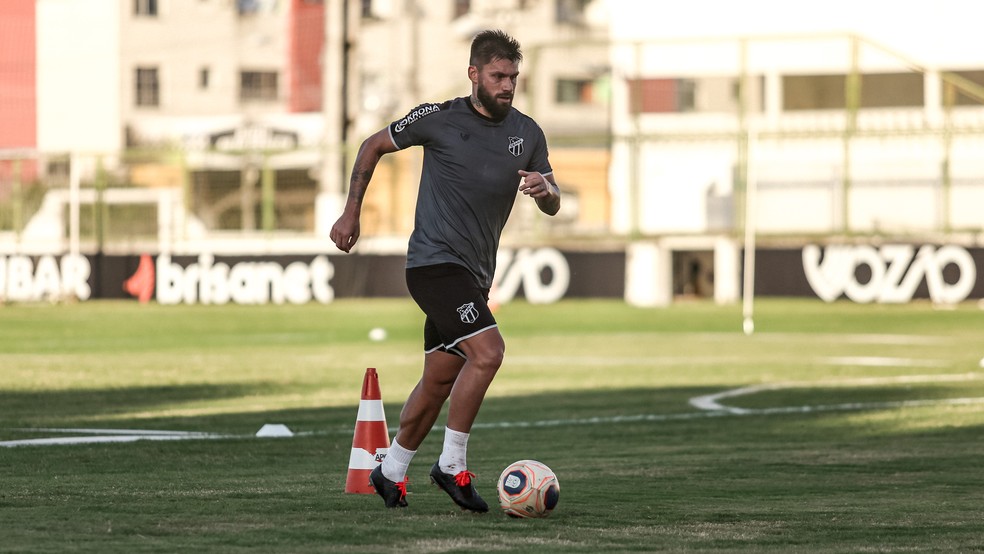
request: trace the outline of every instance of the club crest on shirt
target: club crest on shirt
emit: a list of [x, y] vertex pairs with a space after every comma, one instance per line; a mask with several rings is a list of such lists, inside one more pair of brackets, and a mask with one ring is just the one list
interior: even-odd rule
[[518, 157], [523, 154], [524, 150], [523, 144], [524, 138], [513, 136], [508, 137], [509, 143], [508, 147], [509, 151], [514, 157]]
[[479, 315], [478, 310], [474, 306], [474, 302], [469, 302], [457, 308], [461, 321], [468, 323], [474, 323], [477, 319]]

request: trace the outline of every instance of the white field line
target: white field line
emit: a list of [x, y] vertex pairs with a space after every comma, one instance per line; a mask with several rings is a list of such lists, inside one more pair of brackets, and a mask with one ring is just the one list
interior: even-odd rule
[[941, 360], [901, 358], [889, 357], [865, 356], [860, 356], [856, 357], [832, 357], [820, 358], [816, 361], [826, 365], [847, 366], [882, 367], [943, 367], [949, 364], [948, 362]]
[[872, 334], [808, 333], [783, 333], [762, 333], [753, 335], [759, 340], [773, 341], [777, 340], [787, 342], [799, 340], [806, 340], [810, 342], [827, 342], [857, 344], [907, 346], [931, 346], [944, 345], [954, 341], [951, 337], [936, 335]]
[[[901, 384], [935, 382], [960, 382], [984, 379], [984, 374], [974, 373], [964, 373], [963, 374], [919, 375], [825, 380], [806, 382], [792, 382], [755, 385], [731, 389], [712, 394], [694, 397], [689, 400], [690, 405], [702, 410], [711, 412], [718, 411], [740, 415], [750, 413], [780, 413], [773, 410], [806, 412], [823, 408], [822, 406], [807, 406], [779, 408], [751, 409], [732, 407], [721, 404], [719, 400], [752, 394], [766, 391], [823, 386], [865, 386], [885, 384]], [[910, 402], [933, 403], [946, 403], [948, 400], [914, 400], [877, 403], [845, 404], [831, 405], [846, 407], [839, 409], [867, 409], [863, 406], [881, 407], [908, 406]], [[965, 404], [968, 399], [953, 399]], [[850, 406], [861, 406], [856, 408]]]
[[152, 436], [156, 435], [174, 437], [188, 437], [207, 436], [212, 433], [169, 430], [145, 430], [123, 429], [78, 428], [33, 428], [31, 429], [21, 428], [12, 430], [19, 431], [42, 431], [48, 433], [59, 433], [80, 434], [131, 435]]
[[[643, 414], [527, 421], [476, 423], [472, 429], [542, 428], [547, 427], [681, 421], [705, 418], [735, 416], [799, 414], [824, 412], [880, 410], [935, 406], [959, 406], [984, 404], [984, 397], [976, 397], [875, 402], [864, 402], [760, 408], [742, 408], [723, 405], [720, 400], [767, 391], [822, 386], [855, 386], [936, 382], [960, 382], [984, 379], [984, 374], [976, 373], [922, 375], [826, 380], [809, 382], [789, 382], [746, 386], [691, 398], [688, 403], [701, 411], [669, 414]], [[255, 438], [255, 435], [240, 435], [177, 431], [151, 431], [119, 429], [39, 428], [35, 429], [16, 429], [17, 431], [43, 433], [68, 433], [82, 435], [75, 437], [54, 437], [5, 441], [0, 441], [0, 447], [134, 442], [141, 440], [171, 440], [232, 439]], [[293, 436], [352, 435], [355, 426], [351, 428], [320, 431], [298, 432]], [[432, 430], [439, 431], [442, 426], [435, 426]], [[396, 433], [396, 428], [391, 427], [390, 434]]]
[[[734, 356], [664, 356], [611, 358], [613, 357], [557, 356], [518, 356], [509, 358], [509, 363], [517, 365], [613, 367], [638, 366], [691, 366], [727, 363], [734, 364], [736, 361]], [[919, 367], [930, 368], [947, 366], [949, 362], [936, 359], [920, 359], [872, 356], [857, 356], [855, 357], [824, 357], [808, 360], [815, 365], [876, 367]]]
[[[752, 337], [748, 337], [739, 331], [733, 332], [688, 332], [663, 335], [674, 338], [679, 337], [693, 339], [710, 339], [731, 338], [745, 341], [749, 340], [773, 342], [778, 341], [785, 342], [836, 343], [907, 346], [933, 346], [949, 344], [957, 340], [951, 337], [942, 335], [924, 335], [873, 333], [839, 333], [775, 332], [756, 332]], [[607, 337], [651, 339], [652, 333], [648, 332], [623, 332], [608, 334]], [[563, 335], [554, 335], [558, 338], [563, 338]]]
[[111, 443], [125, 443], [143, 440], [159, 441], [176, 440], [229, 438], [229, 435], [150, 435], [135, 435], [115, 434], [113, 435], [100, 435], [65, 437], [56, 437], [16, 440], [0, 442], [0, 446], [7, 447], [21, 446], [94, 444]]
[[156, 441], [228, 438], [232, 435], [198, 432], [161, 430], [107, 429], [101, 428], [20, 428], [13, 431], [51, 434], [56, 433], [78, 435], [66, 437], [51, 437], [4, 441], [0, 441], [0, 447], [7, 447], [37, 445], [60, 445], [134, 442], [140, 440], [152, 440]]

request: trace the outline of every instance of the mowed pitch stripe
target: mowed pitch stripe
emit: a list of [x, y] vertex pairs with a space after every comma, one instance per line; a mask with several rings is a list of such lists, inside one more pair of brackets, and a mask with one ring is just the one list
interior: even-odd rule
[[[964, 382], [984, 379], [984, 375], [976, 373], [958, 374], [895, 376], [765, 384], [734, 388], [711, 394], [690, 398], [689, 404], [701, 411], [670, 414], [642, 414], [542, 420], [531, 421], [477, 422], [472, 429], [505, 429], [592, 425], [609, 425], [679, 421], [718, 417], [805, 414], [826, 412], [879, 410], [942, 406], [984, 405], [984, 397], [971, 397], [940, 399], [919, 399], [877, 402], [862, 402], [758, 408], [742, 408], [725, 405], [722, 400], [761, 392], [795, 388], [804, 389], [817, 386], [854, 386], [935, 382]], [[16, 429], [16, 431], [40, 433], [71, 433], [83, 436], [38, 438], [0, 442], [1, 447], [133, 442], [140, 440], [207, 440], [255, 438], [255, 435], [238, 435], [180, 431], [149, 431], [126, 429], [39, 428], [35, 429]], [[352, 435], [353, 430], [347, 428], [323, 431], [297, 432], [294, 436]], [[390, 428], [389, 433], [395, 433], [396, 428]], [[435, 426], [434, 430], [440, 430], [441, 426]]]

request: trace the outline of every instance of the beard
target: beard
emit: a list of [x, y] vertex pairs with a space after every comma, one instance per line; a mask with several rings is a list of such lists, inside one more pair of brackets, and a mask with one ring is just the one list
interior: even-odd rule
[[477, 88], [477, 97], [482, 106], [486, 108], [493, 120], [500, 121], [506, 117], [511, 109], [512, 97], [508, 96], [503, 98], [508, 98], [508, 102], [500, 103], [498, 97], [494, 97], [480, 84]]

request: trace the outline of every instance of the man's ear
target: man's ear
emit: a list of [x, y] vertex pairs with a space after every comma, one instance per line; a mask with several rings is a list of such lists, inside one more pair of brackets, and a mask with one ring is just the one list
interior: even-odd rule
[[468, 66], [468, 77], [470, 81], [474, 84], [478, 84], [478, 75], [479, 71], [477, 66], [472, 65]]

